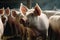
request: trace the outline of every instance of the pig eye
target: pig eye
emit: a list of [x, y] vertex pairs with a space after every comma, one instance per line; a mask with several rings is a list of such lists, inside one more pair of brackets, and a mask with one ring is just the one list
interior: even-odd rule
[[33, 16], [35, 14], [32, 13], [29, 15]]

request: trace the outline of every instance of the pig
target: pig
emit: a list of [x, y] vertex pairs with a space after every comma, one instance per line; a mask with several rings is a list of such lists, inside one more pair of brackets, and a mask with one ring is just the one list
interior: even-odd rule
[[55, 16], [51, 16], [49, 19], [49, 22], [52, 28], [55, 32], [59, 32], [60, 34], [60, 28], [59, 30], [60, 24], [59, 26], [60, 21], [58, 20], [60, 20], [60, 16], [56, 15], [53, 15]]
[[[22, 40], [36, 40], [36, 36], [33, 30], [27, 27], [23, 27], [25, 26], [18, 21], [21, 21], [22, 15], [20, 15], [18, 11], [14, 10], [12, 10], [12, 14], [11, 15], [13, 19], [14, 17], [15, 21], [13, 20], [14, 25], [15, 24], [17, 32], [19, 33], [20, 31], [20, 33]], [[11, 18], [10, 20], [12, 20]], [[19, 32], [18, 31], [19, 29]], [[32, 39], [32, 37], [33, 37], [33, 38]], [[21, 39], [20, 38], [20, 40], [21, 40]]]
[[[46, 36], [44, 37], [48, 36], [49, 21], [48, 18], [43, 12], [42, 14], [42, 11], [38, 4], [35, 5], [37, 6], [33, 7], [35, 8], [29, 9], [21, 3], [20, 10], [20, 11], [23, 16], [23, 18], [22, 18], [26, 23], [25, 22], [26, 25], [34, 30], [34, 28], [37, 32], [37, 35], [40, 35], [41, 32], [43, 36], [44, 35]], [[45, 39], [44, 38], [44, 40], [45, 40]]]
[[4, 8], [4, 14], [1, 16], [2, 20], [2, 21], [4, 25], [5, 26], [8, 19], [7, 17], [10, 15], [10, 10], [8, 6], [5, 10]]
[[2, 36], [4, 31], [4, 27], [1, 17], [4, 13], [4, 8], [2, 9], [0, 9], [0, 40], [2, 40]]
[[[50, 31], [49, 29], [49, 39], [53, 39], [60, 40], [60, 14], [57, 12], [56, 14], [50, 17], [49, 18], [49, 25], [50, 23], [49, 27]], [[56, 37], [56, 38], [55, 39], [55, 37]]]
[[0, 19], [0, 40], [1, 40], [2, 34], [3, 36], [4, 28], [1, 18]]

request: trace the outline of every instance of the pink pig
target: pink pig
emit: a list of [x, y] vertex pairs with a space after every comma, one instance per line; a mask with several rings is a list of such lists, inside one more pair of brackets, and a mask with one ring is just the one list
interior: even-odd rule
[[37, 30], [40, 31], [47, 36], [48, 36], [48, 32], [49, 24], [48, 17], [43, 13], [42, 12], [42, 11], [38, 4], [35, 5], [37, 6], [33, 7], [35, 8], [29, 9], [25, 6], [22, 4], [21, 3], [20, 10], [21, 14], [23, 15], [23, 19], [24, 21], [29, 23], [28, 27], [29, 25], [29, 27]]

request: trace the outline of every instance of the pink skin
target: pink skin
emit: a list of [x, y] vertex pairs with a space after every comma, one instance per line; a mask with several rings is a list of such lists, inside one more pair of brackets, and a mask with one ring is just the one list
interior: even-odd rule
[[0, 39], [3, 34], [4, 28], [3, 29], [3, 24], [1, 18], [0, 19]]
[[2, 21], [4, 25], [6, 25], [6, 21], [9, 19], [7, 18], [10, 14], [10, 10], [9, 7], [4, 10], [4, 15], [2, 17]]
[[[30, 25], [32, 29], [33, 28], [35, 29], [35, 28], [40, 31], [44, 31], [46, 32], [47, 37], [48, 35], [48, 30], [49, 24], [48, 17], [44, 14], [43, 14], [41, 9], [37, 3], [36, 6], [34, 7], [35, 8], [29, 9], [25, 6], [23, 5], [21, 5], [20, 7], [20, 11], [22, 15], [23, 13], [23, 20], [29, 22], [29, 27]], [[22, 10], [23, 7], [24, 6], [25, 9], [27, 9], [27, 11], [23, 12], [23, 8]], [[31, 25], [36, 26], [34, 27], [31, 26]], [[45, 31], [45, 30], [46, 30], [47, 31]]]
[[4, 27], [1, 17], [4, 13], [4, 8], [2, 9], [0, 9], [0, 14], [1, 12], [0, 17], [0, 40], [1, 40], [2, 34], [3, 36], [4, 28]]
[[51, 27], [55, 32], [60, 34], [60, 15], [54, 15], [49, 18], [49, 22], [51, 26]]

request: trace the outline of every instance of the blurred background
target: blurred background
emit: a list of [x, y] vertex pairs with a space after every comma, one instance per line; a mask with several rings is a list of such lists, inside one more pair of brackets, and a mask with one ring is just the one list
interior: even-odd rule
[[[29, 8], [30, 8], [34, 7], [37, 2], [43, 11], [43, 13], [45, 13], [48, 17], [48, 18], [56, 13], [59, 14], [60, 14], [60, 0], [0, 0], [0, 8], [4, 8], [2, 7], [6, 8], [9, 7], [11, 9], [16, 8], [14, 9], [19, 9], [20, 5], [20, 3], [22, 3]], [[49, 32], [54, 34], [51, 35], [52, 39], [51, 37], [52, 40], [57, 38], [54, 37], [59, 37], [55, 35], [54, 32], [50, 32], [50, 29], [49, 31]], [[46, 10], [47, 10], [47, 11], [46, 12]]]
[[60, 7], [60, 0], [0, 0], [0, 8], [5, 7], [5, 8], [10, 7], [11, 9], [14, 8], [19, 8], [20, 7], [20, 3], [22, 3], [30, 8], [35, 6], [35, 5], [37, 2], [42, 9], [43, 10], [48, 9], [46, 10], [51, 10], [55, 8], [59, 9]]

